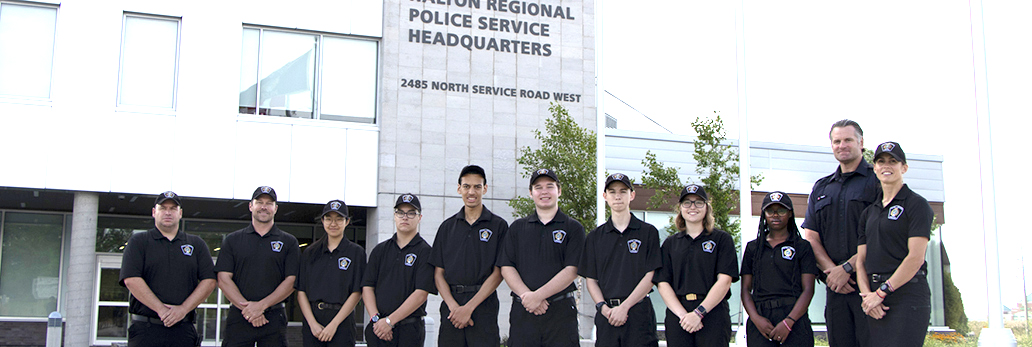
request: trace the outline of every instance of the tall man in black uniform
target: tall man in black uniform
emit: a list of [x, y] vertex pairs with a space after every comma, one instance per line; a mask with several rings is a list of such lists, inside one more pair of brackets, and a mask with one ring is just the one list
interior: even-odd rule
[[363, 301], [372, 321], [366, 326], [365, 333], [367, 344], [371, 347], [422, 347], [425, 340], [425, 324], [422, 317], [426, 315], [425, 307], [428, 294], [437, 292], [434, 285], [434, 268], [428, 263], [431, 253], [431, 247], [419, 234], [418, 229], [421, 218], [421, 207], [418, 197], [409, 193], [399, 196], [396, 202], [394, 217], [396, 232], [392, 238], [378, 244], [370, 254], [363, 280]]
[[631, 213], [629, 204], [635, 197], [632, 184], [625, 174], [615, 173], [607, 177], [603, 196], [612, 212], [609, 220], [588, 234], [578, 270], [580, 275], [586, 277], [588, 291], [596, 305], [595, 325], [597, 329], [596, 346], [658, 346], [658, 337], [656, 333], [656, 318], [651, 301], [646, 299], [653, 286], [652, 281], [655, 270], [662, 266], [658, 231], [653, 225], [643, 222]]
[[440, 307], [442, 318], [446, 318], [449, 322], [442, 322], [438, 337], [438, 346], [498, 346], [500, 342], [498, 322], [499, 306], [496, 290], [502, 279], [499, 268], [494, 264], [509, 224], [483, 206], [482, 197], [488, 191], [485, 170], [476, 165], [468, 165], [460, 171], [457, 191], [463, 199], [464, 205], [460, 211], [443, 222], [438, 229], [429, 263], [435, 267], [434, 277], [437, 290], [444, 302]]
[[869, 346], [869, 331], [867, 321], [860, 305], [861, 299], [856, 290], [855, 257], [859, 235], [858, 225], [861, 212], [875, 200], [880, 190], [880, 185], [871, 165], [863, 159], [863, 131], [855, 121], [844, 119], [833, 124], [829, 134], [834, 156], [840, 164], [835, 172], [818, 180], [809, 196], [805, 220], [802, 225], [804, 236], [811, 244], [819, 267], [826, 275], [827, 293], [825, 315], [830, 345], [838, 347]]
[[573, 282], [577, 276], [577, 266], [583, 250], [585, 235], [583, 226], [560, 211], [558, 203], [561, 193], [557, 175], [550, 169], [540, 169], [531, 174], [530, 193], [535, 205], [535, 213], [515, 221], [506, 236], [497, 263], [514, 299], [510, 313], [509, 347], [538, 346], [579, 346], [579, 341]]
[[187, 234], [179, 230], [182, 211], [180, 198], [175, 192], [168, 191], [158, 195], [151, 213], [155, 219], [155, 227], [144, 233], [138, 233], [131, 236], [124, 250], [119, 283], [131, 291], [129, 310], [132, 322], [128, 330], [128, 346], [199, 346], [201, 341], [195, 327], [195, 308], [212, 292], [216, 284], [211, 257], [206, 243], [199, 237]]
[[299, 249], [297, 240], [294, 236], [277, 228], [274, 223], [274, 217], [278, 208], [276, 193], [271, 187], [261, 186], [254, 191], [249, 206], [252, 216], [252, 223], [248, 227], [233, 232], [224, 238], [215, 268], [220, 288], [233, 305], [229, 311], [222, 347], [244, 346], [286, 346], [286, 317], [283, 302], [292, 293], [299, 266]]
[[331, 200], [325, 205], [320, 219], [326, 232], [325, 236], [306, 248], [302, 254], [296, 288], [298, 303], [304, 317], [302, 334], [304, 346], [355, 346], [355, 323], [352, 313], [361, 298], [361, 283], [366, 261], [364, 249], [346, 238], [344, 232], [349, 220], [347, 204], [340, 200]]

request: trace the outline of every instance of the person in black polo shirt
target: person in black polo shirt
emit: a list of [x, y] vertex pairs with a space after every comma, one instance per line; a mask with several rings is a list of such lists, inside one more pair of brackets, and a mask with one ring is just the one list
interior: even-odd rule
[[168, 191], [158, 195], [151, 213], [155, 219], [155, 227], [143, 233], [137, 233], [130, 237], [124, 250], [119, 283], [129, 289], [131, 293], [129, 311], [132, 323], [128, 330], [128, 346], [199, 346], [201, 341], [194, 325], [196, 321], [194, 309], [210, 295], [216, 284], [212, 261], [208, 247], [200, 237], [187, 234], [179, 229], [182, 214], [181, 201], [176, 193]]
[[509, 223], [483, 206], [482, 197], [487, 191], [486, 173], [478, 165], [468, 165], [460, 171], [457, 191], [463, 199], [464, 206], [456, 214], [442, 222], [438, 230], [429, 262], [435, 267], [435, 285], [444, 303], [440, 305], [441, 317], [449, 321], [441, 323], [438, 339], [438, 346], [486, 346], [497, 347], [500, 341], [498, 324], [499, 304], [496, 290], [501, 281], [500, 269], [494, 265]]
[[296, 288], [298, 303], [304, 317], [302, 333], [304, 346], [355, 346], [353, 310], [361, 298], [361, 281], [366, 262], [364, 249], [343, 236], [349, 220], [347, 204], [340, 200], [331, 200], [326, 204], [320, 217], [327, 235], [308, 246], [302, 254]]
[[513, 222], [505, 239], [497, 263], [507, 284], [512, 291], [513, 301], [510, 313], [510, 329], [508, 342], [510, 347], [539, 346], [579, 346], [578, 327], [574, 296], [575, 287], [573, 283], [577, 276], [577, 265], [584, 247], [585, 231], [581, 224], [560, 211], [558, 203], [562, 191], [556, 173], [550, 169], [539, 169], [530, 176], [530, 193], [535, 205], [535, 213]]
[[818, 266], [823, 272], [827, 286], [825, 315], [830, 345], [838, 347], [866, 347], [870, 336], [866, 318], [860, 307], [860, 297], [856, 294], [855, 259], [860, 214], [868, 206], [873, 203], [878, 193], [878, 182], [871, 165], [863, 159], [863, 131], [855, 121], [844, 119], [833, 124], [829, 133], [833, 154], [839, 165], [835, 172], [816, 181], [809, 196], [805, 219], [802, 225], [804, 237], [811, 243]]
[[684, 188], [680, 196], [675, 225], [679, 231], [665, 240], [661, 248], [662, 268], [654, 276], [659, 292], [667, 306], [665, 322], [667, 342], [671, 346], [728, 346], [731, 336], [731, 327], [728, 300], [730, 296], [730, 284], [738, 279], [738, 268], [735, 242], [729, 234], [714, 227], [715, 219], [705, 190], [702, 186], [691, 184]]
[[876, 148], [874, 160], [874, 171], [881, 183], [881, 193], [875, 203], [863, 211], [860, 223], [861, 232], [857, 249], [857, 275], [868, 280], [859, 282], [863, 309], [867, 315], [873, 342], [881, 346], [921, 346], [926, 335], [930, 317], [930, 291], [926, 278], [927, 271], [924, 259], [934, 214], [926, 199], [911, 190], [903, 181], [903, 176], [908, 169], [904, 152], [897, 142], [884, 142]]
[[274, 222], [277, 205], [276, 193], [271, 187], [261, 186], [256, 189], [248, 206], [252, 215], [251, 225], [227, 235], [223, 241], [215, 267], [220, 288], [233, 305], [228, 313], [222, 346], [286, 346], [286, 317], [283, 303], [292, 293], [298, 271], [300, 254], [297, 240], [294, 236], [277, 228]]
[[595, 346], [658, 346], [655, 314], [651, 301], [646, 298], [652, 288], [654, 272], [662, 266], [658, 231], [653, 225], [643, 222], [631, 213], [629, 204], [636, 197], [632, 185], [627, 175], [615, 173], [607, 177], [603, 195], [611, 211], [611, 218], [586, 236], [584, 249], [578, 269], [579, 274], [587, 279], [587, 289], [596, 306], [595, 325], [598, 331]]
[[362, 283], [364, 305], [371, 318], [365, 329], [367, 346], [416, 347], [423, 346], [425, 339], [425, 324], [422, 317], [426, 315], [425, 308], [428, 294], [436, 294], [434, 283], [434, 268], [428, 263], [431, 253], [431, 246], [419, 235], [418, 228], [421, 217], [421, 207], [418, 197], [412, 194], [403, 194], [397, 199], [394, 211], [394, 217], [396, 232], [393, 237], [377, 245], [371, 252]]
[[763, 214], [759, 224], [757, 238], [747, 244], [742, 260], [741, 281], [742, 303], [749, 316], [747, 327], [747, 342], [749, 347], [768, 346], [814, 346], [814, 338], [807, 311], [814, 292], [814, 280], [819, 272], [810, 244], [802, 238], [796, 225], [792, 201], [787, 193], [776, 191], [765, 195], [762, 207]]

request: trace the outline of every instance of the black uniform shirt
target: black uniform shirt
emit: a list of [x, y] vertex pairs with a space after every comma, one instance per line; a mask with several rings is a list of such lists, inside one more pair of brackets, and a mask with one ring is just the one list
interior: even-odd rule
[[[392, 238], [378, 244], [371, 252], [362, 283], [362, 287], [373, 287], [376, 298], [376, 304], [381, 317], [385, 317], [399, 308], [404, 301], [418, 288], [432, 294], [437, 293], [434, 281], [434, 269], [428, 262], [431, 252], [431, 246], [418, 234], [403, 248], [398, 248], [397, 233]], [[425, 302], [408, 317], [420, 317], [426, 315]]]
[[629, 225], [622, 233], [615, 228], [611, 219], [587, 235], [584, 249], [578, 269], [578, 274], [584, 277], [598, 280], [603, 296], [607, 299], [617, 298], [622, 299], [628, 297], [646, 273], [660, 268], [662, 264], [658, 231], [653, 225], [643, 222], [632, 214]]
[[[899, 266], [909, 252], [908, 241], [909, 237], [922, 237], [926, 239], [930, 238], [930, 228], [935, 215], [926, 199], [910, 190], [906, 184], [886, 207], [881, 204], [882, 197], [880, 193], [876, 202], [865, 210], [860, 226], [864, 232], [860, 235], [859, 245], [867, 244], [865, 267], [868, 274], [892, 274]], [[922, 263], [921, 270], [926, 270], [926, 263]]]
[[[514, 221], [503, 244], [497, 263], [498, 267], [509, 266], [514, 267], [529, 290], [536, 290], [545, 284], [567, 266], [578, 266], [584, 245], [585, 233], [583, 226], [575, 220], [570, 218], [559, 210], [554, 218], [547, 224], [542, 224], [536, 212], [526, 217]], [[572, 283], [557, 294], [563, 294], [577, 290]]]
[[[168, 240], [158, 229], [153, 228], [146, 232], [134, 234], [130, 237], [124, 250], [120, 273], [119, 284], [125, 286], [124, 280], [131, 277], [141, 277], [151, 290], [163, 304], [180, 305], [191, 295], [202, 279], [215, 279], [212, 260], [208, 247], [200, 237], [187, 234], [180, 230], [172, 240]], [[158, 314], [131, 295], [129, 313], [158, 318]]]
[[445, 269], [444, 278], [451, 285], [480, 285], [491, 275], [495, 267], [495, 262], [508, 229], [508, 223], [484, 207], [479, 218], [471, 226], [466, 220], [464, 206], [458, 213], [447, 219], [440, 225], [435, 239], [429, 262], [432, 266]]
[[304, 250], [300, 263], [300, 268], [295, 287], [299, 291], [304, 291], [308, 299], [312, 303], [321, 301], [326, 303], [343, 304], [351, 294], [356, 292], [361, 293], [362, 289], [363, 272], [366, 266], [366, 261], [364, 249], [358, 245], [344, 238], [332, 252], [328, 248], [328, 239], [324, 238], [312, 244]]
[[233, 274], [232, 279], [245, 299], [249, 301], [258, 301], [268, 296], [289, 276], [297, 276], [299, 269], [299, 261], [300, 257], [298, 243], [294, 236], [279, 229], [275, 225], [263, 236], [259, 235], [251, 224], [248, 227], [235, 231], [226, 236], [223, 241], [215, 267], [215, 272], [228, 272]]
[[[736, 247], [733, 239], [728, 233], [715, 229], [709, 233], [704, 232], [694, 239], [688, 236], [686, 232], [679, 232], [668, 237], [664, 242], [661, 249], [662, 261], [662, 268], [654, 277], [653, 283], [668, 282], [676, 295], [681, 296], [691, 293], [705, 296], [716, 282], [718, 274], [725, 274], [730, 276], [733, 282], [738, 281], [738, 269]], [[725, 298], [730, 298], [730, 290]]]
[[753, 240], [748, 243], [744, 252], [741, 271], [741, 275], [752, 275], [752, 297], [756, 301], [786, 297], [798, 298], [803, 293], [802, 274], [812, 274], [816, 276], [819, 272], [810, 243], [806, 240], [790, 232], [788, 239], [773, 247], [765, 240]]
[[847, 260], [856, 253], [857, 240], [860, 233], [858, 226], [861, 213], [868, 206], [873, 203], [880, 189], [880, 184], [869, 163], [862, 159], [855, 171], [843, 174], [839, 166], [833, 174], [820, 178], [815, 184], [809, 197], [805, 220], [800, 227], [816, 231], [819, 235], [823, 246], [834, 263], [839, 264]]

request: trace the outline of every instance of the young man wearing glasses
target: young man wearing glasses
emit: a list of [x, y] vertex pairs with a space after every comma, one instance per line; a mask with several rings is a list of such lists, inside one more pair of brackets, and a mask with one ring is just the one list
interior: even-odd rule
[[425, 308], [428, 294], [437, 292], [434, 283], [434, 268], [428, 263], [432, 247], [418, 234], [418, 228], [421, 217], [421, 206], [418, 198], [412, 194], [403, 194], [398, 198], [394, 210], [394, 217], [396, 232], [392, 238], [378, 244], [370, 254], [362, 285], [363, 302], [367, 311], [372, 318], [365, 331], [367, 345], [371, 347], [383, 346], [412, 347], [423, 346], [425, 337], [425, 326], [422, 317], [426, 315]]
[[440, 307], [442, 322], [438, 338], [438, 346], [498, 346], [500, 342], [498, 322], [499, 305], [496, 290], [502, 279], [499, 269], [494, 263], [508, 228], [507, 222], [487, 209], [483, 204], [482, 197], [487, 191], [486, 173], [479, 165], [468, 165], [460, 171], [457, 191], [463, 199], [464, 206], [456, 214], [442, 222], [435, 238], [429, 264], [435, 267], [435, 285], [444, 303]]

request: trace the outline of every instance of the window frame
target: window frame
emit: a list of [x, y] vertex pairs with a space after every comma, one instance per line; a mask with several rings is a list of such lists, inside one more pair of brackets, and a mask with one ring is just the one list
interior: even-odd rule
[[[118, 71], [115, 98], [115, 106], [117, 111], [125, 111], [143, 113], [174, 115], [178, 107], [178, 98], [181, 57], [182, 34], [183, 24], [182, 17], [158, 15], [126, 11], [122, 12], [118, 65]], [[156, 20], [174, 21], [176, 25], [175, 56], [173, 70], [171, 106], [169, 107], [134, 105], [122, 104], [122, 93], [125, 62], [127, 25], [129, 18], [136, 18]]]
[[0, 6], [7, 4], [22, 6], [28, 6], [53, 9], [55, 18], [54, 25], [54, 34], [51, 40], [51, 49], [48, 97], [17, 96], [19, 95], [0, 95], [0, 102], [44, 106], [49, 106], [53, 103], [54, 77], [54, 64], [57, 53], [57, 38], [59, 34], [59, 27], [58, 22], [60, 15], [60, 3], [44, 3], [24, 1], [0, 1]]

